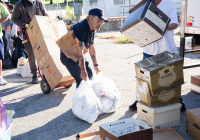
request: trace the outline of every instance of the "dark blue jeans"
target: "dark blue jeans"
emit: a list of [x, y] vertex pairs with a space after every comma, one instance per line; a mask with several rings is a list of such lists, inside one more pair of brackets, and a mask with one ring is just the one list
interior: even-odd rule
[[[76, 87], [77, 89], [80, 84], [82, 80], [82, 78], [80, 76], [81, 72], [78, 60], [77, 62], [75, 62], [71, 59], [66, 57], [66, 55], [61, 51], [60, 55], [60, 59], [63, 65], [65, 65], [69, 72], [76, 81]], [[89, 79], [91, 79], [93, 75], [92, 70], [89, 64], [89, 63], [85, 57], [85, 63], [86, 69]]]
[[148, 54], [143, 52], [143, 59], [145, 59], [152, 56], [154, 55], [150, 55]]

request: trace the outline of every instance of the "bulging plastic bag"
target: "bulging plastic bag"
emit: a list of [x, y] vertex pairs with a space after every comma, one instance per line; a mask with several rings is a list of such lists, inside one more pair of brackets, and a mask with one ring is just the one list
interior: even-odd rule
[[102, 107], [101, 103], [95, 94], [92, 88], [89, 80], [87, 81], [82, 80], [79, 86], [75, 91], [73, 95], [72, 106], [72, 110], [74, 114], [75, 115], [79, 118], [88, 122], [89, 123], [93, 123], [97, 118], [100, 113], [101, 113]]
[[95, 74], [93, 80], [93, 84], [92, 87], [95, 93], [100, 100], [102, 104], [102, 112], [105, 113], [110, 113], [115, 111], [118, 107], [120, 100], [120, 93], [117, 89], [114, 83], [111, 79], [104, 76], [103, 75], [101, 72], [100, 74], [96, 75]]

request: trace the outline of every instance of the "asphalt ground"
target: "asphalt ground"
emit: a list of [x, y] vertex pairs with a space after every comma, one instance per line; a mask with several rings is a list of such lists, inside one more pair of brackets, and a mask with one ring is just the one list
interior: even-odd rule
[[[121, 99], [119, 107], [114, 113], [100, 115], [93, 124], [89, 124], [75, 116], [72, 111], [72, 99], [75, 88], [75, 83], [71, 88], [67, 89], [63, 88], [55, 89], [47, 95], [43, 94], [40, 87], [40, 84], [30, 84], [31, 78], [23, 78], [16, 73], [17, 69], [3, 69], [3, 75], [8, 84], [0, 87], [0, 96], [8, 110], [13, 110], [17, 113], [14, 116], [12, 130], [12, 140], [55, 140], [59, 139], [68, 140], [74, 140], [77, 133], [83, 134], [100, 130], [99, 129], [99, 125], [105, 123], [115, 121], [121, 119], [132, 117], [138, 112], [134, 111], [129, 111], [128, 106], [134, 102], [135, 98], [135, 72], [134, 63], [142, 59], [142, 49], [134, 44], [115, 44], [113, 39], [100, 39], [96, 37], [95, 40], [95, 46], [97, 54], [97, 58], [100, 70], [104, 73], [104, 76], [111, 78], [115, 83], [121, 94]], [[182, 97], [187, 109], [198, 108], [200, 107], [200, 96], [190, 91], [190, 79], [191, 75], [200, 75], [200, 67], [195, 67], [197, 68], [184, 69], [184, 80], [185, 82], [182, 86]], [[186, 133], [186, 114], [184, 111], [181, 115], [181, 126], [173, 127], [184, 139], [188, 140], [193, 139]], [[199, 62], [200, 55], [190, 53], [185, 55], [184, 63], [189, 64]], [[96, 33], [100, 36], [112, 35], [119, 36], [119, 32], [113, 32], [109, 33]], [[179, 46], [179, 37], [175, 37], [178, 48]], [[88, 54], [85, 56], [91, 61]]]

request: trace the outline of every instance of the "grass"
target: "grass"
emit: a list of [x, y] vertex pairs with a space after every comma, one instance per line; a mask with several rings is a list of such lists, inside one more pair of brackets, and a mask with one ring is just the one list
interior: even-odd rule
[[103, 39], [113, 39], [117, 37], [113, 36], [98, 36], [98, 38]]
[[110, 36], [97, 36], [98, 38], [103, 39], [114, 39], [114, 43], [123, 44], [133, 43], [131, 40], [126, 37], [122, 35], [120, 37], [116, 37], [112, 35]]
[[121, 37], [117, 37], [114, 43], [121, 43], [122, 44], [133, 43], [131, 40], [124, 36], [119, 36]]

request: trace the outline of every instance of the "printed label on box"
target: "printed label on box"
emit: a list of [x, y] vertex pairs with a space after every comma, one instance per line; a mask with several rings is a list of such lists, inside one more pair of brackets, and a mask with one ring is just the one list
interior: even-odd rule
[[138, 92], [141, 94], [146, 95], [146, 93], [144, 87], [142, 85], [138, 84]]
[[166, 24], [161, 18], [151, 11], [149, 10], [147, 10], [145, 17], [146, 18], [148, 19], [156, 25], [164, 32], [166, 25]]
[[172, 65], [174, 66], [168, 66], [164, 67], [161, 71], [160, 69], [158, 73], [160, 74], [160, 76], [158, 81], [158, 85], [164, 87], [170, 86], [176, 79], [176, 75], [174, 71], [174, 67], [176, 66]]

